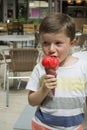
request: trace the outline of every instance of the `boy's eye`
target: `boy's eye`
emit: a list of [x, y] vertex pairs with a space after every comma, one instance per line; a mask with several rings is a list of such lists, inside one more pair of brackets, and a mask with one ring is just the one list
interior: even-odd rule
[[48, 41], [43, 41], [45, 42], [41, 42], [43, 43], [41, 44], [46, 46], [50, 44], [51, 43], [46, 42]]
[[62, 44], [61, 42], [56, 42], [55, 44], [58, 46]]
[[[43, 41], [42, 44], [43, 46], [47, 46], [51, 45], [51, 43], [46, 41]], [[63, 43], [59, 41], [54, 43], [56, 46], [61, 46], [62, 44]]]

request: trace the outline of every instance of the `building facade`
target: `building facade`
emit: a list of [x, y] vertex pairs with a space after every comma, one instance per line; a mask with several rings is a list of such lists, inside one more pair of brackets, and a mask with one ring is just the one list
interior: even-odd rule
[[70, 15], [71, 16], [75, 18], [77, 25], [78, 27], [78, 24], [80, 28], [80, 23], [81, 22], [77, 22], [81, 20], [82, 21], [81, 24], [84, 23], [82, 24], [86, 23], [87, 19], [87, 0], [0, 0], [0, 22], [7, 22], [8, 18], [11, 21], [13, 21], [17, 19], [18, 20], [23, 22], [24, 21], [29, 20], [37, 22], [41, 20], [44, 17], [51, 12], [63, 12]]

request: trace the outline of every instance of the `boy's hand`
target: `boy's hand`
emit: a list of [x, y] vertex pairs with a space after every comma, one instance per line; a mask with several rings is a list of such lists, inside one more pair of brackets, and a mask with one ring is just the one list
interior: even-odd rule
[[51, 90], [57, 87], [57, 77], [56, 79], [54, 75], [52, 75], [46, 74], [48, 75], [44, 75], [41, 79], [40, 82], [40, 86], [44, 88], [42, 89], [46, 89], [50, 91]]

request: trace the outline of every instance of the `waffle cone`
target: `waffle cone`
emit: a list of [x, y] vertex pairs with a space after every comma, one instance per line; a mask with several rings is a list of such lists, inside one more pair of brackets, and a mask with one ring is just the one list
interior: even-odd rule
[[56, 78], [56, 70], [51, 68], [47, 69], [45, 69], [46, 73], [46, 74], [50, 74], [55, 76]]

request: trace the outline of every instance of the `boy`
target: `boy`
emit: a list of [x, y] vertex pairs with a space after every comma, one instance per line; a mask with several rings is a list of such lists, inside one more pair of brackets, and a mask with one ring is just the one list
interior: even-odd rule
[[[33, 119], [32, 122], [32, 130], [82, 130], [82, 125], [81, 125], [84, 119], [84, 114], [83, 107], [86, 101], [87, 91], [87, 84], [86, 86], [87, 80], [87, 62], [83, 60], [76, 58], [69, 54], [72, 48], [76, 43], [75, 34], [75, 24], [73, 19], [69, 16], [65, 14], [61, 13], [55, 13], [49, 15], [44, 18], [40, 26], [39, 32], [39, 36], [42, 49], [45, 56], [49, 56], [56, 57], [58, 58], [60, 62], [59, 66], [56, 71], [57, 75], [57, 77], [52, 76], [54, 75], [46, 74], [44, 67], [43, 67], [41, 62], [36, 65], [32, 73], [26, 88], [29, 89], [28, 100], [31, 106], [38, 106]], [[55, 87], [55, 94], [53, 97], [51, 89], [54, 89]]]

